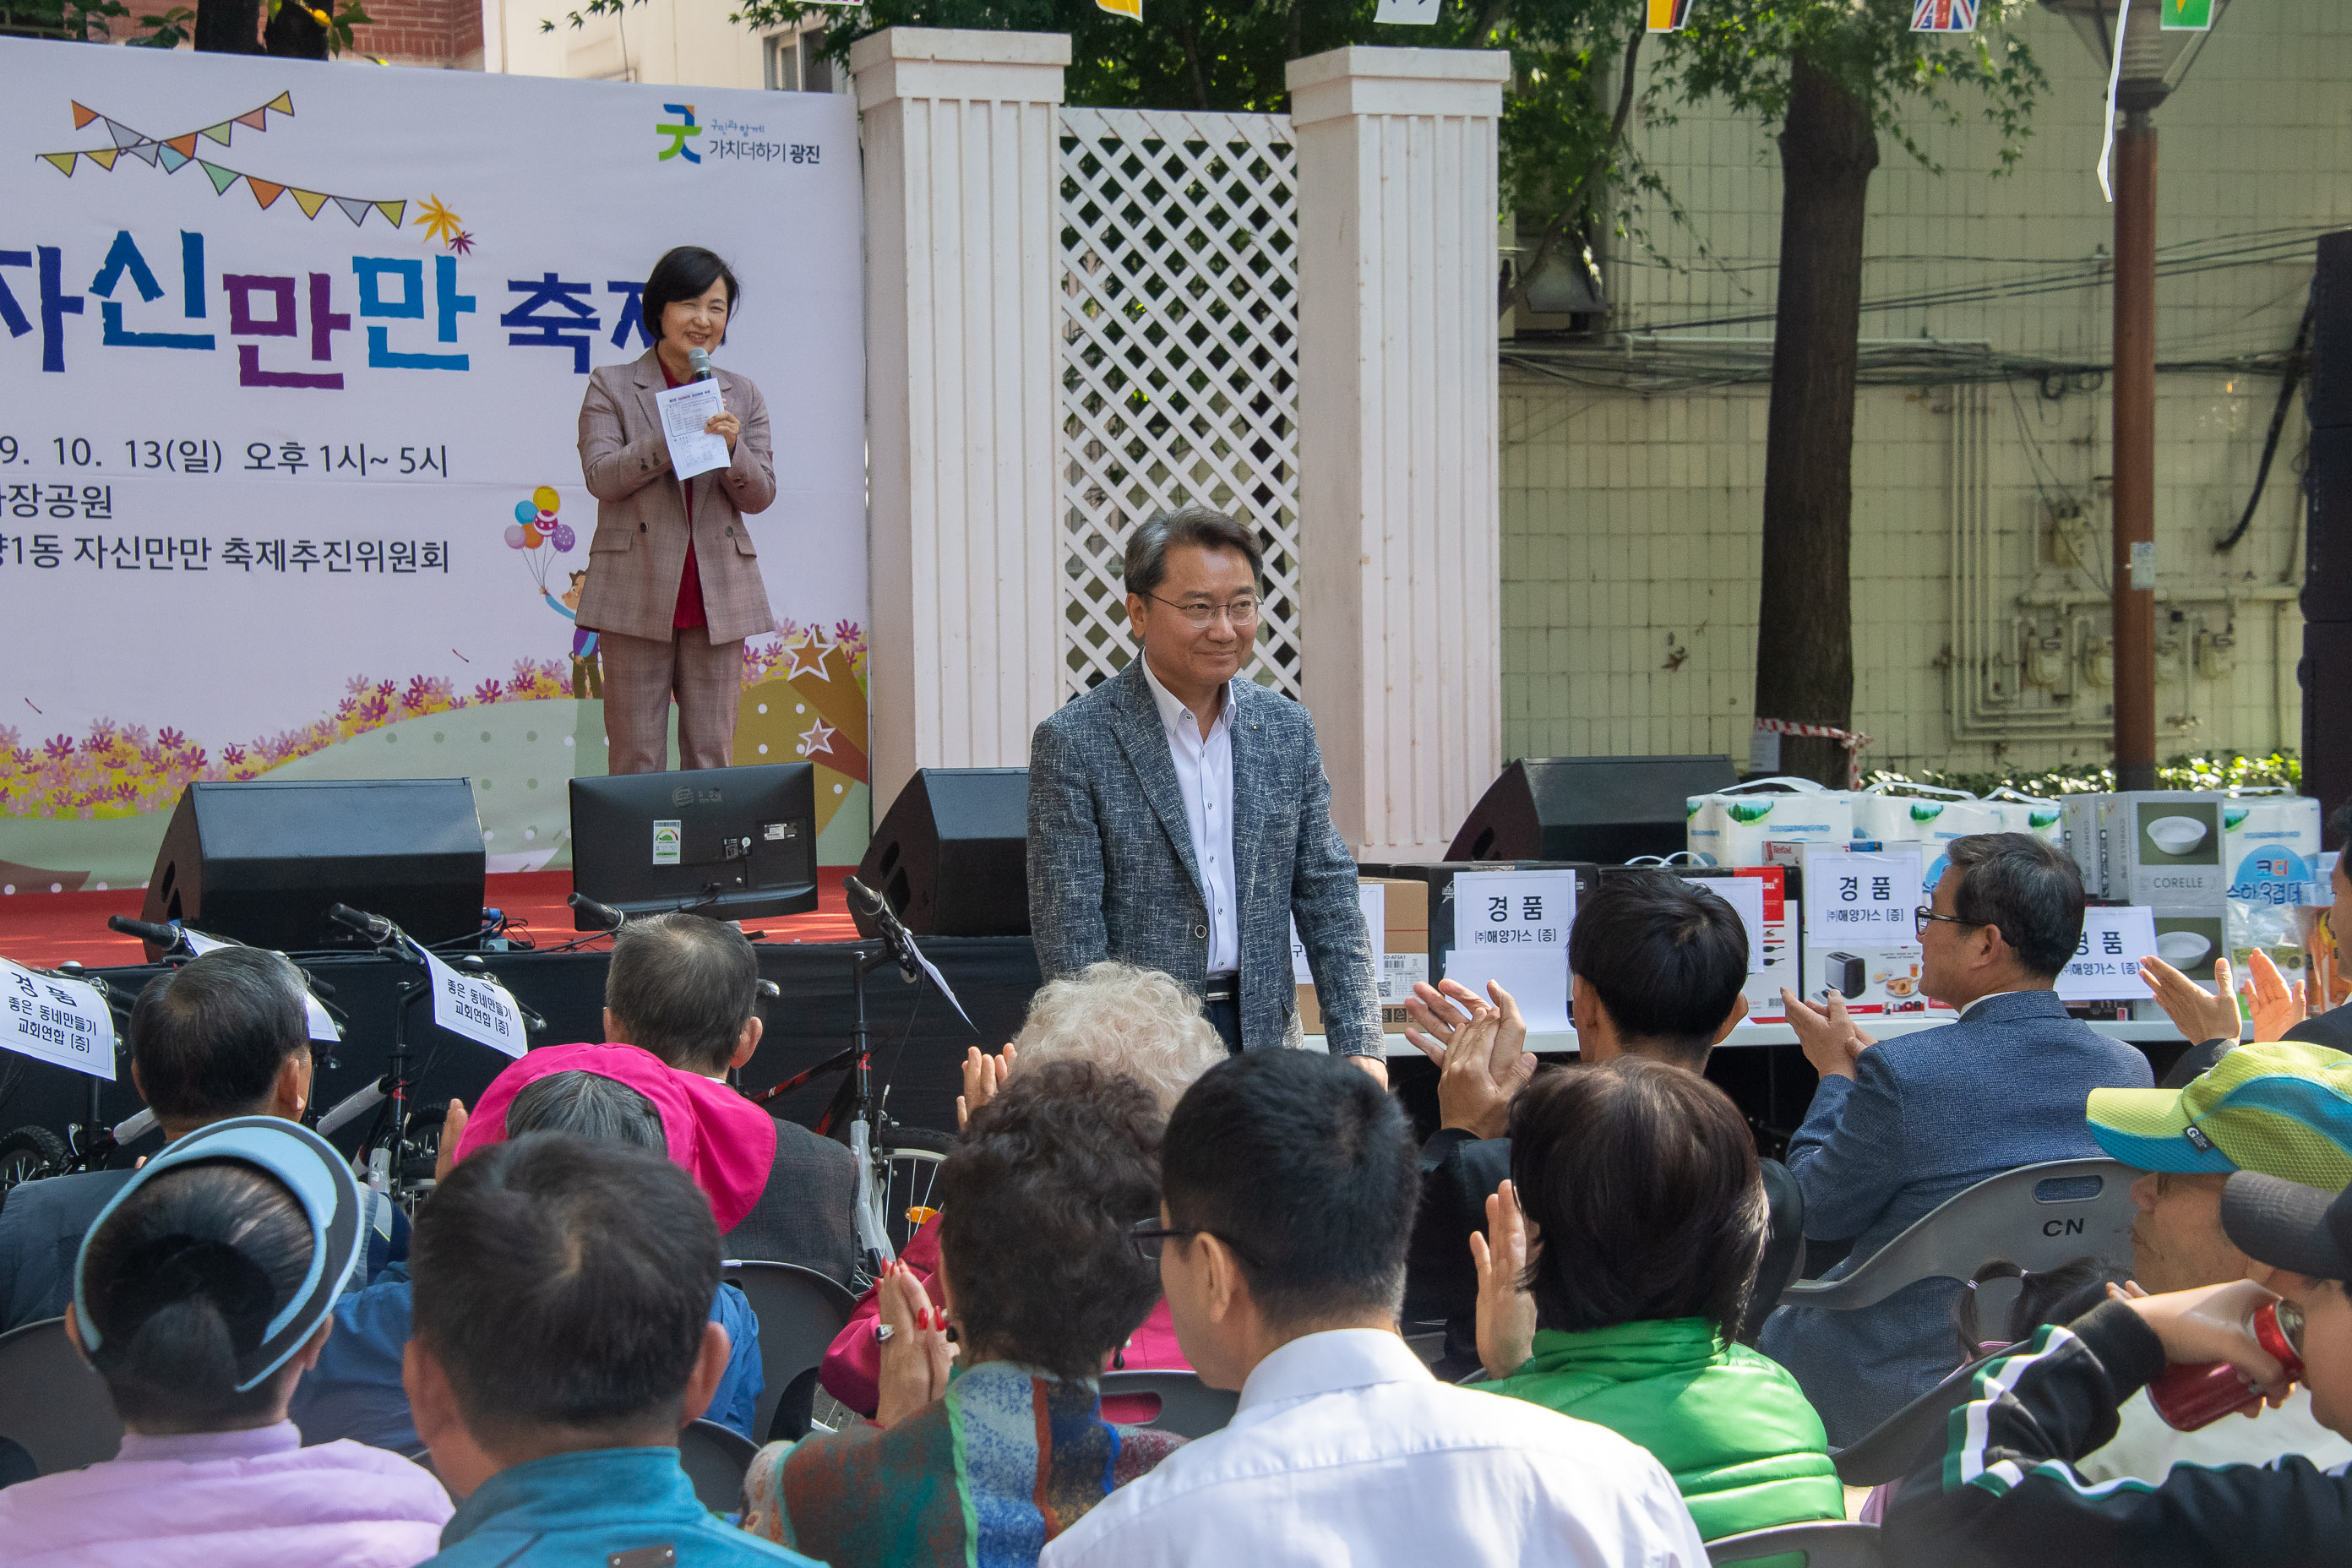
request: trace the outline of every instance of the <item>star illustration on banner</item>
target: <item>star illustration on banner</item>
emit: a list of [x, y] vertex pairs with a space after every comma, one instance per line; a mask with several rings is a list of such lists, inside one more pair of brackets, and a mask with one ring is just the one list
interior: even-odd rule
[[461, 219], [434, 195], [420, 205], [420, 214], [414, 226], [426, 227], [428, 239], [446, 241], [462, 233]]
[[[791, 680], [804, 673], [830, 682], [830, 674], [826, 668], [826, 657], [832, 650], [831, 645], [820, 643], [818, 631], [812, 629], [799, 644], [785, 643], [782, 647], [789, 659], [789, 667], [784, 675], [785, 680]], [[813, 656], [813, 661], [803, 665], [801, 658], [805, 653]]]
[[473, 237], [467, 232], [461, 231], [450, 237], [446, 243], [449, 250], [459, 255], [470, 255], [474, 243]]
[[831, 754], [830, 737], [836, 731], [820, 718], [814, 721], [811, 728], [799, 736], [799, 754], [805, 757], [820, 752]]

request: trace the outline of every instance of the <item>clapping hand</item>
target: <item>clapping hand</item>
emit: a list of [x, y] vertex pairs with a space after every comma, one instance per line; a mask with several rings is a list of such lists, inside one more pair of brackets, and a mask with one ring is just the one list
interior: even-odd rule
[[1531, 1352], [1537, 1315], [1533, 1297], [1520, 1286], [1529, 1259], [1527, 1229], [1512, 1182], [1507, 1180], [1486, 1199], [1487, 1234], [1471, 1236], [1469, 1241], [1478, 1279], [1475, 1315], [1476, 1344], [1481, 1363], [1491, 1378], [1507, 1377], [1527, 1361]]
[[956, 1099], [959, 1131], [968, 1125], [971, 1115], [984, 1107], [1001, 1089], [1017, 1063], [1017, 1047], [1009, 1042], [999, 1056], [983, 1055], [977, 1047], [970, 1047], [962, 1068], [964, 1092]]
[[1465, 1130], [1484, 1140], [1507, 1135], [1510, 1100], [1533, 1075], [1538, 1059], [1524, 1049], [1528, 1028], [1513, 997], [1496, 983], [1488, 983], [1489, 1002], [1455, 981], [1447, 980], [1435, 986], [1419, 983], [1404, 1006], [1418, 1027], [1408, 1026], [1405, 1037], [1441, 1068], [1438, 1093], [1442, 1126]]
[[436, 1185], [446, 1180], [456, 1163], [456, 1152], [464, 1133], [468, 1119], [468, 1113], [462, 1100], [453, 1099], [448, 1104], [437, 1146], [435, 1168]]
[[945, 1392], [957, 1347], [947, 1339], [944, 1312], [931, 1302], [924, 1286], [901, 1260], [891, 1263], [877, 1283], [877, 1398], [875, 1422], [888, 1427], [928, 1406]]
[[1832, 991], [1824, 1006], [1817, 1006], [1785, 987], [1782, 993], [1786, 1015], [1807, 1059], [1820, 1076], [1853, 1078], [1860, 1054], [1878, 1042], [1852, 1022], [1843, 994]]
[[2300, 978], [2289, 984], [2265, 951], [2256, 947], [2248, 960], [2252, 977], [2244, 988], [2253, 1025], [2253, 1038], [2262, 1042], [2285, 1039], [2287, 1032], [2308, 1016], [2305, 984]]

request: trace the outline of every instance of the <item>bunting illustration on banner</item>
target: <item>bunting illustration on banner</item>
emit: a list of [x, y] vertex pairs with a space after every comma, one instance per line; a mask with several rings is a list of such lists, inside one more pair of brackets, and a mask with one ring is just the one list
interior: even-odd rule
[[1969, 33], [1975, 30], [1978, 0], [1917, 0], [1911, 29], [1916, 32]]
[[1647, 0], [1647, 30], [1654, 33], [1676, 31], [1682, 28], [1686, 20], [1693, 0]]
[[[200, 141], [229, 147], [237, 126], [257, 132], [267, 132], [271, 112], [292, 118], [295, 112], [289, 92], [281, 92], [265, 104], [212, 125], [170, 137], [153, 137], [75, 100], [70, 105], [76, 130], [85, 129], [96, 121], [103, 124], [112, 145], [36, 154], [70, 179], [83, 159], [111, 174], [123, 158], [131, 158], [172, 174], [193, 163], [205, 173], [216, 195], [223, 195], [242, 179], [261, 209], [268, 210], [283, 195], [290, 195], [306, 218], [314, 219], [331, 202], [357, 226], [373, 212], [381, 214], [395, 230], [401, 227], [410, 201], [341, 195], [267, 180], [197, 155]], [[442, 211], [454, 230], [454, 216]]]
[[2214, 0], [2164, 0], [2160, 9], [2160, 26], [2162, 29], [2187, 30], [2210, 30]]

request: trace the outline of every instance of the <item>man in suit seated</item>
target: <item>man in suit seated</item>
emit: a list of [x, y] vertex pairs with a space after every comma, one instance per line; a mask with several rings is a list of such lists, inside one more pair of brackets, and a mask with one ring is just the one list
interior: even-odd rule
[[[756, 954], [740, 929], [730, 923], [684, 912], [629, 921], [615, 932], [603, 1016], [606, 1040], [640, 1047], [675, 1069], [718, 1080], [749, 1062], [761, 1039]], [[848, 1285], [856, 1258], [853, 1218], [856, 1182], [856, 1162], [845, 1146], [791, 1121], [772, 1117], [777, 1143], [764, 1192], [748, 1215], [723, 1237], [726, 1258], [785, 1262], [810, 1268]]]
[[[1590, 1064], [1633, 1055], [1702, 1074], [1712, 1049], [1746, 1016], [1749, 945], [1743, 921], [1727, 902], [1678, 874], [1660, 871], [1626, 874], [1601, 881], [1572, 925], [1567, 954], [1580, 1060]], [[1536, 1058], [1523, 1050], [1528, 1028], [1509, 994], [1492, 986], [1492, 1005], [1451, 981], [1417, 987], [1406, 1008], [1421, 1026], [1406, 1033], [1439, 1067], [1440, 1127], [1422, 1151], [1423, 1196], [1411, 1250], [1406, 1309], [1409, 1321], [1446, 1320], [1446, 1352], [1440, 1370], [1475, 1366], [1475, 1283], [1467, 1238], [1486, 1230], [1486, 1201], [1510, 1174], [1511, 1142], [1505, 1134], [1510, 1100], [1533, 1072]], [[1800, 1260], [1803, 1201], [1786, 1166], [1764, 1160], [1761, 1168], [1769, 1207], [1769, 1237], [1744, 1339], [1748, 1340]]]
[[[1784, 992], [1790, 1022], [1821, 1079], [1805, 1121], [1790, 1144], [1787, 1163], [1803, 1192], [1806, 1236], [1822, 1241], [1853, 1238], [1849, 1257], [1823, 1278], [1841, 1278], [1940, 1204], [1979, 1181], [2028, 1163], [2101, 1156], [2082, 1113], [2092, 1089], [2151, 1087], [2150, 1064], [2137, 1050], [2067, 1016], [2053, 983], [2079, 943], [2085, 899], [2078, 868], [2065, 852], [2026, 834], [1966, 836], [1950, 843], [1948, 866], [1917, 919], [1923, 950], [1921, 990], [1961, 1013], [1956, 1023], [1878, 1041], [1858, 1029], [1833, 992], [1825, 1010]], [[1792, 1371], [1822, 1415], [1833, 1447], [1852, 1443], [1954, 1368], [1951, 1314], [1958, 1281], [1918, 1280], [1874, 1306], [1847, 1311], [1784, 1306], [1768, 1319], [1758, 1347]]]

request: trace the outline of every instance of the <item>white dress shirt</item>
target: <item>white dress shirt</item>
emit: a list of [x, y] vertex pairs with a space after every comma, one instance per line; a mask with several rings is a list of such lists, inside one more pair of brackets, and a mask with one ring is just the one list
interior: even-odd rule
[[1486, 1564], [1560, 1565], [1571, 1568], [1706, 1568], [1706, 1550], [1672, 1479], [1647, 1451], [1606, 1429], [1529, 1403], [1440, 1384], [1396, 1334], [1372, 1329], [1308, 1334], [1280, 1348], [1254, 1369], [1228, 1426], [1176, 1450], [1150, 1472], [1112, 1493], [1043, 1549], [1039, 1568], [1287, 1568], [1310, 1564], [1440, 1568]]
[[1201, 872], [1210, 934], [1205, 973], [1217, 974], [1237, 972], [1239, 960], [1237, 894], [1234, 861], [1234, 777], [1231, 733], [1236, 702], [1229, 689], [1206, 738], [1202, 735], [1196, 715], [1160, 682], [1146, 658], [1143, 672], [1163, 723], [1186, 817], [1195, 862]]

